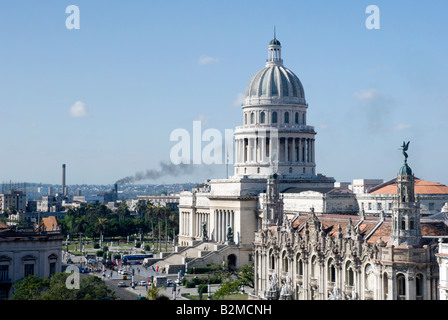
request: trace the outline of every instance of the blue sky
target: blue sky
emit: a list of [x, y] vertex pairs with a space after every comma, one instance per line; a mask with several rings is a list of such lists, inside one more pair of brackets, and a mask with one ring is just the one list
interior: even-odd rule
[[[170, 150], [176, 143], [170, 141], [170, 133], [179, 127], [191, 131], [194, 120], [202, 120], [202, 128], [232, 129], [242, 124], [242, 112], [237, 103], [250, 79], [265, 63], [268, 42], [272, 39], [274, 25], [282, 45], [283, 63], [301, 79], [309, 106], [307, 121], [317, 130], [316, 153], [317, 171], [341, 181], [363, 178], [393, 179], [404, 160], [399, 147], [404, 140], [410, 140], [409, 163], [416, 175], [423, 179], [448, 184], [448, 174], [444, 164], [448, 156], [446, 122], [448, 117], [446, 12], [448, 4], [445, 0], [429, 1], [309, 1], [232, 1], [62, 1], [3, 1], [0, 5], [0, 132], [2, 139], [0, 167], [0, 181], [61, 183], [61, 163], [67, 163], [67, 184], [108, 184], [139, 171], [159, 168], [160, 161], [169, 161]], [[224, 178], [226, 173], [225, 165], [201, 166], [189, 174], [176, 177], [165, 176], [145, 183], [200, 182], [207, 178]], [[369, 30], [365, 27], [366, 7], [372, 4], [380, 8], [380, 30]], [[80, 30], [68, 30], [65, 24], [68, 5], [77, 5], [80, 11]]]

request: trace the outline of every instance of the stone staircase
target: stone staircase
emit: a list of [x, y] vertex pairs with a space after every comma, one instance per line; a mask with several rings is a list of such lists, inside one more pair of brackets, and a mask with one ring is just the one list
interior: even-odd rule
[[181, 270], [186, 271], [186, 266], [205, 266], [213, 261], [213, 256], [220, 253], [228, 247], [227, 245], [205, 242], [201, 242], [191, 247], [177, 247], [177, 252], [172, 253], [159, 260], [153, 264], [154, 268], [158, 267], [163, 270], [165, 267], [165, 272], [168, 274], [177, 274]]

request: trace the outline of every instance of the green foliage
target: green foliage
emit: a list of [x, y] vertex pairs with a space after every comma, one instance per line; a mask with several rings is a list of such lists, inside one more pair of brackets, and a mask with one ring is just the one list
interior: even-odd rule
[[45, 278], [41, 279], [34, 275], [29, 276], [14, 284], [14, 292], [11, 298], [13, 300], [100, 300], [106, 298], [115, 299], [115, 293], [106, 287], [103, 281], [99, 278], [94, 276], [80, 277], [80, 289], [67, 289], [66, 282], [69, 273], [58, 273], [53, 275], [52, 275], [50, 279]]
[[153, 231], [154, 223], [156, 228], [160, 228], [162, 236], [165, 236], [166, 231], [171, 238], [174, 233], [174, 229], [178, 228], [178, 212], [171, 212], [170, 207], [159, 206], [155, 207], [148, 203], [143, 203], [139, 205], [137, 218], [133, 218], [125, 202], [120, 203], [117, 209], [113, 211], [104, 204], [98, 202], [94, 203], [90, 203], [74, 208], [69, 208], [67, 214], [64, 219], [59, 219], [57, 223], [61, 223], [64, 234], [88, 236], [90, 238], [95, 238], [101, 235], [105, 237], [125, 237], [130, 234], [134, 234], [139, 232], [146, 233]]
[[198, 287], [198, 293], [207, 293], [208, 291], [208, 285], [206, 284], [199, 284]]
[[244, 266], [235, 272], [231, 271], [220, 271], [219, 273], [224, 280], [223, 281], [216, 292], [214, 294], [214, 298], [218, 299], [231, 294], [239, 292], [240, 288], [243, 286], [245, 286], [253, 288], [255, 283], [254, 282], [254, 267], [253, 263]]

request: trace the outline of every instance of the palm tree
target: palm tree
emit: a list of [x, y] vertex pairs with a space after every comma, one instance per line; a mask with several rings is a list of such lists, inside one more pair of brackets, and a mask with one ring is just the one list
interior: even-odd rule
[[99, 233], [100, 234], [100, 238], [99, 243], [100, 241], [100, 248], [102, 245], [102, 238], [103, 232], [104, 232], [106, 228], [106, 224], [107, 220], [106, 218], [98, 218], [98, 220], [95, 226], [95, 231]]
[[80, 253], [82, 250], [82, 235], [86, 230], [89, 223], [88, 222], [86, 218], [86, 216], [82, 216], [76, 219], [75, 218], [75, 222], [74, 231], [79, 234], [80, 248], [79, 247]]
[[147, 299], [150, 300], [165, 300], [169, 297], [165, 297], [167, 296], [161, 294], [160, 291], [163, 289], [165, 289], [165, 287], [158, 287], [154, 285], [154, 283], [153, 282], [150, 288], [148, 288], [147, 295]]

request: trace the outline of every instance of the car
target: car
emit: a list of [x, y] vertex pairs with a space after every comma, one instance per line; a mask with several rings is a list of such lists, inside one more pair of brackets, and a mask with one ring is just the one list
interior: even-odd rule
[[146, 286], [147, 282], [148, 281], [141, 280], [139, 283], [140, 286]]
[[127, 285], [125, 284], [126, 283], [122, 281], [118, 283], [118, 287], [127, 287]]
[[167, 286], [172, 286], [173, 285], [173, 281], [169, 279], [167, 281]]

